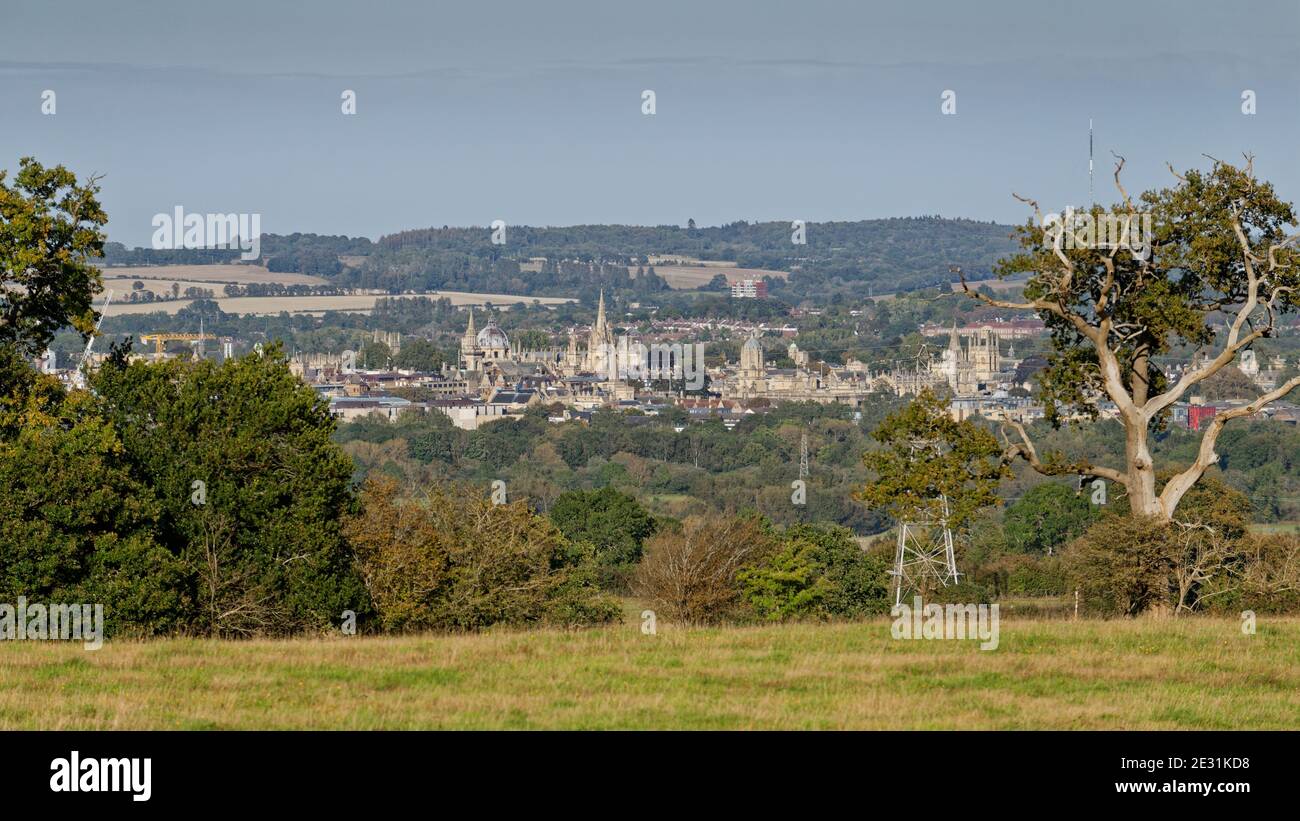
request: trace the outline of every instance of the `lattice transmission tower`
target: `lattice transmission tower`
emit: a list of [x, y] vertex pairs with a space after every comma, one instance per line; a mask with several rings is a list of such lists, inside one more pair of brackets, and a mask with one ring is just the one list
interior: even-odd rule
[[802, 480], [807, 480], [809, 473], [808, 433], [804, 432], [801, 438], [799, 477]]
[[[960, 575], [956, 566], [953, 534], [949, 525], [950, 511], [946, 495], [938, 494], [937, 498], [920, 500], [908, 518], [900, 519], [894, 567], [890, 572], [894, 579], [895, 604], [901, 604], [905, 595], [925, 595], [937, 588], [957, 584]], [[939, 446], [936, 440], [913, 440], [911, 462], [918, 462], [929, 456], [937, 455]]]

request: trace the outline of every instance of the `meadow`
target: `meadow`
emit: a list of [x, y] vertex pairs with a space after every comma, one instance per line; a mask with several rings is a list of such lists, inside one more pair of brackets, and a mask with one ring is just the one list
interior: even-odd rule
[[977, 641], [895, 641], [887, 618], [857, 623], [688, 628], [659, 624], [657, 635], [645, 635], [635, 614], [622, 625], [583, 631], [493, 631], [481, 634], [240, 641], [200, 640], [110, 641], [96, 652], [68, 642], [0, 643], [0, 729], [424, 729], [428, 728], [595, 729], [1199, 729], [1293, 728], [1300, 725], [1300, 619], [1260, 617], [1256, 635], [1244, 635], [1236, 618], [1073, 620], [1003, 617], [999, 649], [981, 652]]

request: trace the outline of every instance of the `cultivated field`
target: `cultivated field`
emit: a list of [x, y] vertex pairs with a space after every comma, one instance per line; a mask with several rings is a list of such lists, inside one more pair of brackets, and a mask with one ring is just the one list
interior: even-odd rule
[[[748, 279], [760, 279], [767, 277], [784, 279], [789, 277], [788, 272], [762, 269], [744, 268], [718, 265], [704, 266], [683, 266], [667, 265], [662, 267], [655, 265], [655, 273], [664, 279], [672, 289], [694, 289], [707, 285], [714, 276], [721, 274], [725, 276], [729, 284]], [[635, 267], [630, 272], [635, 273]]]
[[105, 267], [101, 269], [106, 283], [110, 280], [125, 280], [128, 290], [132, 281], [141, 279], [150, 290], [157, 290], [155, 281], [182, 281], [211, 287], [215, 283], [219, 284], [232, 283], [242, 284], [255, 283], [309, 284], [326, 284], [327, 280], [318, 277], [296, 273], [275, 273], [262, 266], [233, 264], [215, 264], [211, 265], [175, 265], [132, 267]]
[[685, 629], [659, 624], [659, 635], [642, 635], [637, 622], [592, 631], [495, 632], [477, 635], [231, 642], [188, 640], [111, 642], [96, 652], [61, 642], [0, 643], [0, 729], [109, 728], [773, 728], [777, 729], [924, 728], [1226, 729], [1300, 727], [1300, 620], [1260, 617], [1257, 635], [1244, 636], [1236, 619], [1097, 621], [1030, 620], [1003, 617], [999, 649], [981, 652], [976, 641], [893, 641], [888, 619], [854, 624]]
[[[747, 279], [761, 279], [765, 277], [787, 279], [790, 272], [783, 271], [737, 267], [737, 263], [730, 261], [707, 261], [678, 256], [658, 256], [650, 255], [648, 264], [654, 267], [656, 274], [662, 277], [671, 289], [682, 290], [696, 289], [708, 284], [714, 276], [721, 274], [731, 283]], [[520, 271], [534, 273], [541, 270], [544, 260], [539, 258], [520, 263]], [[628, 266], [628, 273], [635, 278], [638, 266]]]
[[[271, 297], [250, 297], [222, 298], [218, 286], [215, 300], [225, 313], [265, 315], [283, 312], [320, 314], [329, 311], [352, 311], [364, 313], [373, 310], [376, 300], [390, 297], [384, 294], [325, 296]], [[423, 296], [434, 298], [447, 298], [455, 305], [482, 305], [490, 302], [495, 307], [507, 308], [518, 303], [552, 305], [577, 301], [572, 298], [546, 297], [495, 294], [481, 294], [447, 291], [436, 291], [423, 294], [408, 294], [391, 298]], [[190, 304], [191, 300], [182, 299], [150, 303], [112, 303], [103, 312], [109, 316], [158, 312], [173, 314]]]

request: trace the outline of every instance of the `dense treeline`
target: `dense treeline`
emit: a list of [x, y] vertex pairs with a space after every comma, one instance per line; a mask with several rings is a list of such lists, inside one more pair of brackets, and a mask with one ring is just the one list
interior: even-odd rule
[[[494, 480], [504, 480], [511, 493], [527, 497], [540, 510], [548, 510], [565, 491], [612, 487], [637, 498], [657, 515], [677, 518], [726, 511], [757, 511], [779, 525], [818, 521], [839, 524], [864, 534], [884, 529], [886, 521], [852, 501], [855, 484], [861, 480], [860, 456], [867, 442], [864, 430], [899, 400], [883, 397], [873, 410], [857, 422], [846, 406], [784, 405], [769, 414], [753, 416], [729, 431], [719, 420], [692, 424], [680, 410], [657, 416], [628, 416], [612, 411], [597, 411], [589, 424], [575, 421], [559, 424], [547, 422], [548, 409], [532, 409], [520, 419], [495, 422], [473, 431], [458, 430], [442, 414], [406, 415], [396, 423], [363, 419], [343, 426], [336, 437], [364, 471], [385, 473], [416, 485], [446, 481], [470, 482], [485, 488]], [[806, 505], [793, 505], [791, 482], [797, 480], [801, 440], [808, 433], [812, 474], [808, 477]]]
[[[444, 289], [529, 295], [558, 295], [599, 288], [648, 296], [668, 288], [649, 263], [651, 255], [735, 262], [741, 266], [792, 272], [788, 281], [772, 279], [771, 288], [792, 300], [835, 296], [858, 298], [874, 293], [915, 290], [951, 282], [950, 265], [961, 264], [972, 279], [987, 278], [998, 259], [1013, 251], [1010, 226], [935, 216], [806, 224], [803, 244], [793, 242], [790, 222], [739, 222], [713, 227], [591, 225], [563, 227], [506, 226], [505, 244], [494, 244], [488, 227], [432, 228], [400, 232], [373, 242], [364, 238], [305, 234], [263, 235], [261, 253], [269, 270], [322, 276], [344, 287], [377, 288], [395, 292]], [[105, 247], [107, 265], [196, 264], [237, 261], [238, 251], [129, 249], [117, 242]], [[535, 259], [544, 260], [538, 271], [524, 265]]]
[[[340, 256], [363, 256], [371, 252], [373, 244], [368, 238], [295, 233], [290, 235], [262, 234], [259, 248], [269, 270], [280, 272], [294, 272], [326, 277], [335, 276], [341, 269]], [[238, 263], [242, 252], [239, 248], [205, 249], [177, 248], [173, 249], [129, 248], [119, 242], [108, 242], [104, 245], [103, 264], [109, 266], [189, 265]]]
[[[35, 371], [7, 345], [0, 348], [0, 600], [103, 604], [108, 635], [203, 635], [233, 637], [311, 633], [354, 626], [359, 630], [464, 629], [541, 621], [570, 626], [606, 621], [617, 611], [597, 590], [595, 555], [525, 507], [491, 504], [484, 494], [453, 498], [450, 485], [433, 504], [386, 494], [382, 482], [358, 496], [352, 461], [331, 439], [335, 426], [324, 401], [292, 375], [278, 349], [223, 362], [129, 362], [118, 349], [93, 377], [90, 390], [65, 391], [58, 381]], [[395, 606], [384, 579], [409, 580], [413, 555], [422, 574], [445, 572], [446, 585], [421, 590], [419, 602]], [[413, 524], [423, 518], [427, 539], [415, 541]]]
[[[491, 423], [473, 431], [458, 430], [442, 414], [407, 415], [395, 422], [365, 419], [341, 426], [336, 437], [366, 470], [378, 470], [417, 483], [448, 480], [485, 484], [500, 478], [530, 497], [542, 510], [566, 490], [612, 486], [635, 496], [658, 514], [677, 517], [730, 510], [756, 509], [777, 523], [827, 520], [867, 535], [885, 530], [890, 521], [851, 500], [855, 490], [867, 477], [860, 456], [874, 446], [868, 434], [882, 417], [905, 401], [882, 393], [864, 407], [857, 422], [848, 406], [785, 403], [766, 414], [756, 414], [729, 430], [716, 420], [698, 424], [678, 409], [656, 416], [629, 416], [613, 411], [597, 411], [590, 422], [548, 423], [546, 409], [534, 409], [519, 419]], [[1253, 522], [1300, 521], [1300, 428], [1257, 420], [1224, 431], [1224, 461], [1212, 474], [1251, 499]], [[1063, 449], [1107, 465], [1117, 463], [1123, 453], [1122, 428], [1110, 421], [1056, 431], [1044, 423], [1029, 427], [1044, 454]], [[1180, 461], [1191, 459], [1200, 438], [1197, 434], [1175, 426], [1153, 441], [1153, 455]], [[801, 439], [808, 434], [811, 472], [807, 508], [791, 505], [789, 484], [797, 477]], [[1018, 466], [1000, 486], [999, 495], [1011, 505], [1045, 481], [1036, 473]]]
[[[911, 290], [951, 282], [950, 265], [961, 264], [971, 278], [988, 277], [997, 259], [1013, 250], [1009, 227], [968, 220], [925, 217], [807, 224], [804, 244], [793, 243], [790, 223], [732, 223], [724, 226], [700, 228], [620, 226], [578, 226], [558, 228], [508, 227], [506, 245], [493, 245], [487, 228], [446, 228], [404, 232], [382, 238], [363, 268], [362, 277], [411, 277], [418, 281], [442, 280], [477, 264], [476, 274], [511, 281], [511, 261], [542, 257], [549, 261], [574, 260], [596, 263], [647, 264], [649, 255], [668, 255], [737, 262], [740, 266], [792, 271], [789, 284], [773, 281], [773, 288], [786, 288], [795, 299], [837, 293], [862, 297], [873, 291]], [[521, 293], [542, 293], [561, 284], [552, 271], [515, 276], [521, 286], [533, 289]]]

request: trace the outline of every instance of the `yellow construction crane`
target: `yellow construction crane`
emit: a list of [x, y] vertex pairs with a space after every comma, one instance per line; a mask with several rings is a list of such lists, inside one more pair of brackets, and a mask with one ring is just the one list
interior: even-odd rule
[[205, 333], [155, 333], [142, 335], [141, 340], [146, 343], [154, 342], [156, 359], [161, 360], [163, 356], [165, 343], [171, 341], [187, 341], [216, 340], [216, 335]]

